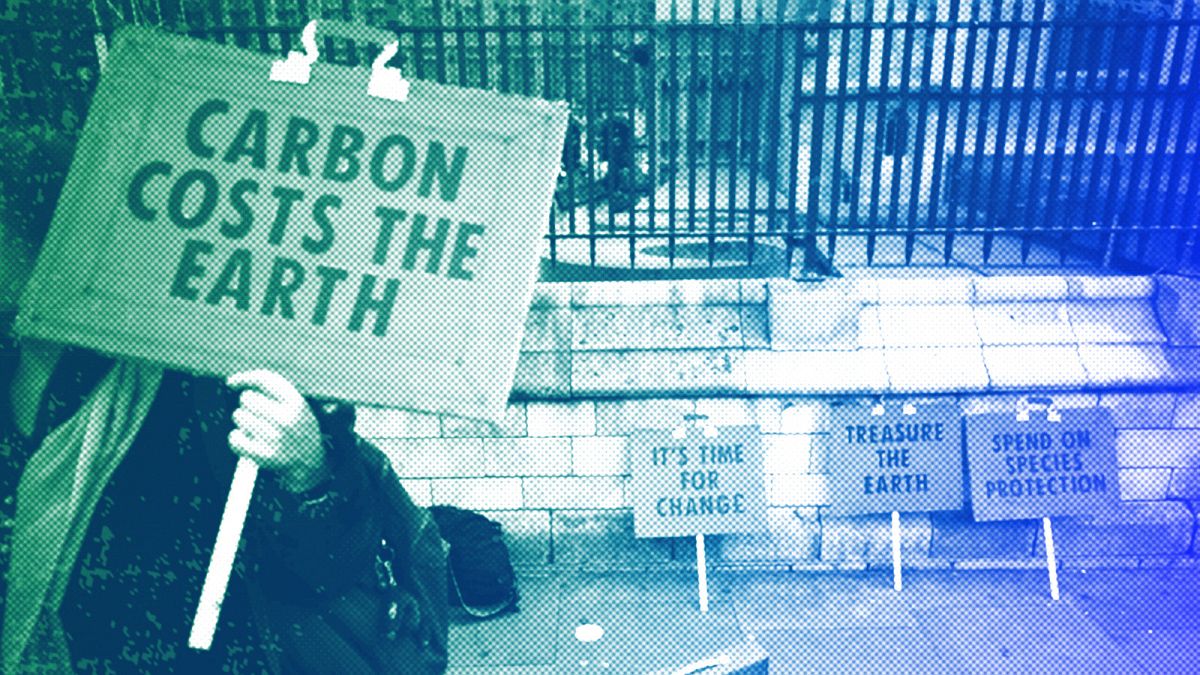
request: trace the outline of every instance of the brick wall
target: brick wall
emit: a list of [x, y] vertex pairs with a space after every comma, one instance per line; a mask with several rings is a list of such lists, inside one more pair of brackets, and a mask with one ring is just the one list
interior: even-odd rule
[[[1194, 354], [1196, 345], [1162, 322], [1154, 280], [965, 279], [873, 284], [866, 293], [849, 292], [846, 286], [805, 290], [802, 305], [787, 297], [774, 307], [766, 296], [790, 293], [757, 281], [542, 284], [531, 310], [514, 394], [503, 423], [497, 425], [404, 411], [359, 408], [358, 431], [388, 454], [409, 493], [421, 504], [446, 503], [476, 509], [503, 523], [517, 564], [612, 568], [694, 564], [692, 539], [634, 539], [625, 438], [635, 428], [678, 426], [685, 414], [700, 413], [717, 425], [757, 424], [765, 435], [770, 533], [710, 537], [711, 564], [735, 567], [859, 567], [890, 564], [890, 518], [886, 515], [837, 519], [825, 513], [829, 404], [884, 394], [915, 402], [952, 401], [966, 414], [1013, 410], [1027, 393], [1051, 397], [1059, 408], [1106, 406], [1116, 419], [1121, 509], [1103, 518], [1056, 519], [1057, 554], [1068, 564], [1172, 565], [1196, 559], [1196, 509], [1200, 504], [1200, 397], [1194, 385], [1195, 363], [1179, 356]], [[1032, 521], [975, 524], [967, 512], [903, 515], [906, 566], [1035, 566], [1044, 564], [1040, 528]], [[929, 321], [940, 327], [932, 339], [916, 329]]]

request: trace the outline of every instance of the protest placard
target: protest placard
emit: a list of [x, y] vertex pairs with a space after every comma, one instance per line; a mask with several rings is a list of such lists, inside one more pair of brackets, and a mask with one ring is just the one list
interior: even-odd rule
[[843, 405], [832, 408], [829, 442], [828, 483], [831, 504], [828, 511], [835, 515], [853, 515], [890, 512], [892, 516], [893, 585], [896, 590], [902, 589], [900, 513], [907, 511], [953, 510], [962, 507], [963, 491], [960, 414], [958, 407], [950, 404], [880, 406]]
[[1059, 595], [1056, 558], [1051, 517], [1095, 513], [1115, 507], [1119, 493], [1114, 424], [1110, 411], [1102, 408], [1056, 410], [1049, 406], [1045, 414], [1001, 413], [967, 416], [967, 448], [970, 472], [972, 510], [977, 521], [1042, 518], [1051, 596], [1057, 600]]
[[636, 537], [663, 537], [762, 531], [766, 529], [766, 503], [761, 435], [756, 427], [719, 427], [716, 436], [706, 436], [701, 428], [689, 427], [681, 438], [672, 429], [638, 430], [631, 434], [628, 441], [631, 475], [630, 485]]
[[[505, 411], [553, 192], [567, 119], [567, 105], [407, 80], [385, 63], [399, 47], [386, 32], [350, 26], [350, 30], [384, 36], [370, 72], [318, 63], [315, 21], [301, 36], [306, 50], [277, 63], [271, 57], [138, 27], [125, 27], [116, 35], [43, 250], [20, 304], [19, 333], [218, 376], [263, 368], [279, 372], [310, 396], [499, 420]], [[257, 464], [243, 457], [237, 464], [188, 642], [195, 649], [210, 648], [257, 474]]]
[[767, 506], [761, 431], [756, 427], [682, 426], [676, 429], [646, 429], [633, 432], [628, 439], [631, 475], [630, 497], [633, 507], [635, 537], [695, 536], [701, 612], [707, 611], [707, 593], [704, 536], [710, 534], [761, 532], [767, 529]]
[[960, 412], [956, 405], [939, 404], [912, 406], [907, 413], [900, 405], [883, 407], [879, 410], [863, 405], [843, 405], [832, 408], [828, 455], [830, 512], [835, 515], [851, 515], [896, 512], [922, 512], [960, 509], [963, 502], [963, 472], [961, 448]]
[[1114, 440], [1115, 432], [1110, 412], [1103, 408], [1060, 410], [1061, 421], [1050, 421], [1047, 415], [1032, 415], [1024, 422], [1009, 412], [967, 416], [967, 448], [970, 465], [971, 501], [975, 520], [986, 521], [1097, 513], [1114, 506], [1119, 494]]
[[404, 102], [368, 94], [371, 71], [315, 62], [307, 85], [270, 81], [271, 56], [131, 26], [117, 32], [45, 246], [22, 302], [17, 328], [23, 334], [220, 376], [251, 368], [268, 368], [286, 375], [307, 395], [495, 420], [502, 418], [512, 381], [559, 164], [567, 117], [567, 105], [414, 80]]

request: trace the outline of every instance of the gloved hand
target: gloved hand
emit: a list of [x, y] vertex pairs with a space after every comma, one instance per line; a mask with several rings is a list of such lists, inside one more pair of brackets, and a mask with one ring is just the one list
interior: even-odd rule
[[291, 382], [277, 373], [267, 370], [255, 370], [234, 374], [225, 381], [230, 388], [242, 390], [238, 407], [232, 415], [235, 426], [228, 436], [229, 445], [234, 452], [253, 461], [263, 468], [276, 472], [284, 488], [295, 493], [308, 491], [328, 477], [329, 467], [319, 425], [308, 403]]

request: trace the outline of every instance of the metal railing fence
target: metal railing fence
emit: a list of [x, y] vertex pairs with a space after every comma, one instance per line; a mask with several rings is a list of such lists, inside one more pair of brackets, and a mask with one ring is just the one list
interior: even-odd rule
[[[318, 15], [388, 27], [402, 42], [395, 64], [414, 77], [570, 101], [573, 112], [547, 240], [551, 261], [640, 268], [729, 266], [803, 253], [806, 266], [828, 272], [851, 256], [867, 264], [881, 261], [885, 247], [903, 265], [931, 256], [956, 260], [968, 240], [987, 262], [1000, 242], [1008, 242], [1026, 263], [1035, 247], [1051, 247], [1063, 264], [1073, 255], [1106, 266], [1195, 271], [1200, 265], [1200, 152], [1200, 5], [1190, 0], [1127, 2], [1027, 0], [826, 0], [810, 6], [764, 0], [660, 0], [648, 3], [533, 5], [479, 0], [406, 6], [387, 1], [221, 0], [97, 0], [80, 22], [28, 15], [0, 24], [0, 86], [8, 127], [33, 124], [71, 138], [94, 84], [97, 37], [133, 21], [274, 54], [286, 54], [306, 17]], [[368, 63], [378, 47], [329, 40], [324, 54], [349, 65]]]

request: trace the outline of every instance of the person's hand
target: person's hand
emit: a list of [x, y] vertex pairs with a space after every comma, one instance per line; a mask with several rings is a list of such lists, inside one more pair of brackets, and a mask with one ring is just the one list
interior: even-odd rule
[[238, 407], [232, 415], [235, 426], [228, 438], [231, 449], [240, 456], [250, 459], [262, 467], [277, 472], [283, 486], [291, 492], [304, 492], [314, 487], [328, 476], [327, 458], [319, 426], [307, 402], [290, 381], [273, 371], [256, 370], [233, 374], [226, 382], [229, 387], [242, 390]]

